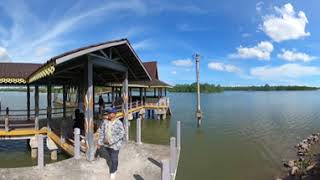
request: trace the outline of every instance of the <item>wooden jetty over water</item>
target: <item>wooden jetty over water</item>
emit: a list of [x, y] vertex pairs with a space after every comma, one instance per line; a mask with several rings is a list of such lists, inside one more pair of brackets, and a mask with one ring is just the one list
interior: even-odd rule
[[[127, 39], [121, 39], [98, 44], [92, 45], [67, 52], [49, 59], [46, 63], [42, 64], [14, 63], [0, 63], [0, 86], [7, 87], [25, 87], [26, 91], [26, 109], [16, 109], [13, 107], [3, 107], [0, 111], [0, 139], [4, 140], [9, 139], [30, 139], [31, 153], [33, 157], [40, 156], [43, 151], [40, 146], [44, 145], [40, 143], [42, 135], [47, 139], [47, 146], [51, 152], [51, 158], [56, 159], [56, 151], [58, 147], [62, 148], [65, 152], [72, 156], [77, 156], [76, 152], [81, 150], [87, 160], [93, 161], [96, 149], [97, 134], [96, 130], [102, 117], [105, 115], [104, 111], [99, 113], [96, 106], [96, 87], [100, 87], [109, 88], [108, 96], [105, 100], [107, 107], [115, 106], [118, 110], [117, 117], [123, 119], [126, 135], [125, 140], [129, 142], [129, 120], [135, 119], [139, 121], [137, 129], [138, 135], [141, 136], [141, 119], [146, 118], [166, 119], [166, 115], [171, 113], [169, 99], [166, 95], [167, 89], [172, 87], [159, 79], [157, 66], [157, 62], [149, 62], [143, 63], [139, 58]], [[85, 114], [85, 128], [83, 134], [80, 135], [79, 130], [73, 130], [73, 110], [78, 109]], [[62, 100], [61, 107], [57, 107], [53, 106], [52, 91], [55, 87], [61, 87], [62, 91]], [[39, 107], [39, 87], [46, 89], [47, 98], [47, 106], [44, 110]], [[68, 92], [71, 88], [76, 90], [76, 107], [67, 106]], [[164, 172], [163, 179], [166, 179], [168, 173], [174, 177], [177, 167], [175, 158], [173, 165], [171, 160], [170, 170], [166, 171], [167, 164], [162, 168]], [[30, 97], [31, 89], [34, 93], [34, 107], [31, 108]], [[176, 156], [177, 149], [175, 144], [171, 141], [173, 150], [172, 156]], [[141, 144], [141, 137], [137, 137], [137, 142]], [[178, 138], [179, 150], [180, 153], [180, 138]]]

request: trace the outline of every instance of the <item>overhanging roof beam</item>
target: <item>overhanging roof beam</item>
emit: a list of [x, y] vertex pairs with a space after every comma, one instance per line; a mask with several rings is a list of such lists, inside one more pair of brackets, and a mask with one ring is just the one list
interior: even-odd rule
[[116, 49], [115, 50], [116, 54], [121, 58], [124, 63], [126, 63], [126, 65], [127, 65], [130, 72], [137, 81], [138, 79], [135, 74], [134, 74], [127, 61], [121, 56], [120, 52]]
[[128, 69], [123, 64], [109, 60], [99, 58], [95, 57], [90, 56], [92, 57], [88, 59], [93, 63], [93, 65], [107, 68], [113, 70], [123, 72], [127, 72]]

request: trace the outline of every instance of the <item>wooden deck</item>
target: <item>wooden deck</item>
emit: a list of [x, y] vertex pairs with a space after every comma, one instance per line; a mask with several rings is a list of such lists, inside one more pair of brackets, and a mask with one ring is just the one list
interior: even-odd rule
[[[73, 156], [74, 152], [74, 145], [72, 137], [66, 137], [65, 141], [62, 141], [60, 135], [60, 129], [58, 128], [52, 131], [47, 131], [49, 130], [45, 127], [44, 127], [39, 130], [34, 130], [35, 122], [34, 120], [12, 119], [9, 122], [9, 131], [5, 131], [5, 122], [4, 120], [0, 120], [0, 140], [15, 139], [29, 139], [33, 137], [38, 134], [42, 134], [46, 135], [52, 140], [68, 154], [72, 156]], [[139, 112], [144, 109], [163, 109], [170, 108], [167, 106], [161, 106], [149, 104], [145, 105], [142, 105], [130, 108], [128, 112], [131, 113], [135, 113]], [[117, 112], [116, 117], [120, 118], [124, 116], [124, 112]], [[86, 149], [86, 147], [85, 143], [81, 145], [81, 149], [84, 153]], [[97, 139], [97, 133], [95, 136], [96, 136]]]

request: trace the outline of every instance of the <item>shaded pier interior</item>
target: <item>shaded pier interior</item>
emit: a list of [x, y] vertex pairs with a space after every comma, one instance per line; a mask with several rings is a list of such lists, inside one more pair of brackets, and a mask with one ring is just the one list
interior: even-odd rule
[[[110, 41], [73, 50], [52, 58], [43, 64], [7, 63], [0, 63], [0, 85], [3, 87], [23, 87], [26, 91], [26, 99], [20, 101], [22, 103], [26, 102], [26, 109], [16, 109], [13, 107], [1, 107], [0, 120], [0, 139], [30, 139], [30, 146], [32, 146], [32, 137], [38, 134], [46, 134], [49, 140], [48, 149], [51, 143], [54, 152], [57, 145], [70, 155], [73, 155], [73, 127], [74, 110], [79, 109], [84, 115], [85, 123], [82, 135], [82, 152], [85, 153], [88, 160], [93, 160], [95, 151], [96, 131], [102, 118], [107, 114], [103, 111], [99, 113], [98, 96], [102, 95], [106, 104], [106, 108], [113, 107], [118, 109], [117, 116], [122, 119], [126, 130], [126, 140], [128, 140], [129, 134], [129, 120], [139, 117], [165, 119], [167, 114], [171, 114], [169, 98], [166, 97], [167, 91], [171, 86], [159, 80], [157, 66], [157, 62], [142, 63], [127, 39], [120, 39], [122, 40]], [[47, 94], [47, 107], [42, 109], [39, 106], [39, 91], [43, 92]], [[31, 109], [31, 93], [34, 93], [34, 107]]]

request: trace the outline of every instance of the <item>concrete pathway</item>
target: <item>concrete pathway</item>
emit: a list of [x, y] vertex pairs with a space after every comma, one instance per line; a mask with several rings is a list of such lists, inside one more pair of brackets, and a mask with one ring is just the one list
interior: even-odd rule
[[[76, 160], [72, 158], [62, 161], [46, 165], [42, 171], [36, 167], [16, 168], [4, 169], [0, 169], [0, 180], [72, 180], [109, 180], [109, 169], [105, 159], [101, 157], [91, 163], [84, 159]], [[169, 159], [169, 146], [145, 144], [137, 145], [133, 142], [128, 142], [121, 148], [119, 156], [119, 166], [116, 180], [160, 180], [161, 174], [160, 161], [163, 159]]]

